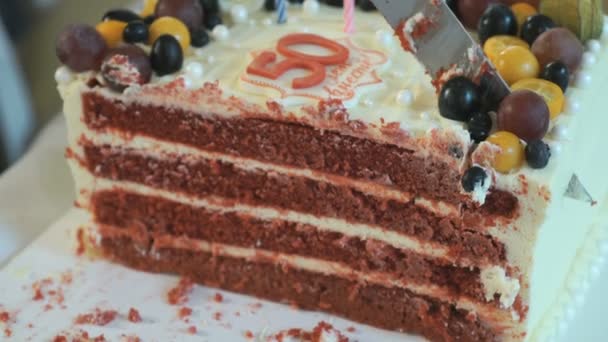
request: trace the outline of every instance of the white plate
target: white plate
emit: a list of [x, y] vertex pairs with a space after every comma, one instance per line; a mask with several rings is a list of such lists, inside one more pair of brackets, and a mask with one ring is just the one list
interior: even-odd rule
[[[310, 330], [322, 321], [328, 322], [353, 341], [422, 341], [422, 339], [395, 333], [384, 331], [320, 313], [299, 311], [290, 307], [196, 285], [183, 305], [172, 306], [167, 301], [167, 292], [176, 286], [179, 279], [173, 276], [149, 274], [135, 271], [103, 261], [79, 257], [75, 254], [74, 231], [85, 222], [86, 216], [74, 209], [48, 229], [45, 233], [13, 260], [0, 273], [0, 312], [7, 311], [12, 315], [8, 327], [12, 332], [12, 341], [49, 341], [59, 334], [84, 330], [94, 337], [103, 334], [108, 341], [124, 341], [124, 336], [135, 335], [146, 341], [233, 341], [262, 340], [284, 329], [299, 328]], [[74, 325], [76, 316], [93, 312], [97, 308], [103, 310], [115, 310], [119, 315], [106, 326], [84, 325]], [[36, 284], [50, 277], [52, 283], [40, 286], [44, 299], [34, 301]], [[132, 324], [127, 317], [130, 308], [136, 308], [144, 321]], [[187, 322], [179, 318], [179, 309], [185, 306], [194, 310]], [[221, 293], [224, 299], [220, 302], [215, 302], [215, 293]], [[198, 329], [194, 336], [187, 331], [191, 325]], [[71, 284], [61, 280], [66, 274], [72, 277]], [[250, 331], [256, 339], [247, 339], [245, 334]], [[64, 302], [60, 303], [58, 292], [63, 291]], [[5, 327], [0, 322], [0, 341]], [[222, 316], [218, 321], [215, 317], [218, 313]], [[45, 309], [46, 304], [53, 307]]]

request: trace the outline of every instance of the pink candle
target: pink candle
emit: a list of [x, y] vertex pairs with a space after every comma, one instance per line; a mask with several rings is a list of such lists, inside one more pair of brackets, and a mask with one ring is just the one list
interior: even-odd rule
[[344, 32], [349, 33], [353, 33], [354, 31], [354, 22], [355, 4], [355, 0], [344, 0], [344, 19], [345, 23]]

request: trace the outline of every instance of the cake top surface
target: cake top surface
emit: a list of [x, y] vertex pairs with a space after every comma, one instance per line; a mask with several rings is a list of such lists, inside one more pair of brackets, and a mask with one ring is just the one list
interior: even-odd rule
[[[356, 10], [354, 16], [354, 33], [345, 33], [344, 9], [307, 0], [300, 4], [288, 3], [283, 24], [278, 22], [282, 12], [264, 10], [263, 2], [220, 2], [226, 23], [222, 24], [219, 14], [207, 15], [209, 30], [192, 28], [187, 16], [181, 21], [163, 16], [155, 0], [146, 2], [141, 17], [152, 18], [147, 29], [148, 39], [133, 42], [142, 52], [117, 51], [121, 42], [127, 38], [128, 25], [115, 15], [108, 15], [96, 28], [111, 49], [101, 64], [98, 60], [93, 68], [101, 71], [91, 73], [60, 55], [60, 59], [71, 68], [60, 68], [57, 77], [61, 90], [76, 80], [85, 81], [94, 77], [107, 88], [108, 97], [122, 93], [123, 98], [141, 102], [147, 101], [190, 108], [195, 111], [199, 107], [203, 90], [214, 89], [213, 95], [228, 99], [223, 105], [223, 116], [255, 112], [271, 113], [278, 107], [281, 115], [308, 120], [313, 112], [317, 114], [321, 103], [327, 104], [329, 112], [344, 111], [347, 123], [363, 124], [366, 135], [442, 156], [462, 171], [471, 164], [479, 165], [490, 177], [492, 183], [511, 190], [522, 189], [521, 177], [553, 190], [553, 183], [567, 183], [556, 175], [557, 158], [576, 128], [573, 116], [579, 112], [594, 74], [604, 70], [596, 63], [604, 49], [601, 40], [587, 39], [585, 53], [581, 45], [580, 68], [572, 72], [567, 93], [555, 91], [555, 83], [540, 89], [537, 81], [517, 86], [545, 96], [547, 109], [541, 109], [537, 119], [512, 119], [516, 114], [505, 114], [496, 108], [480, 115], [455, 119], [440, 109], [442, 96], [435, 87], [432, 79], [413, 55], [404, 50], [398, 36], [379, 13]], [[545, 103], [540, 95], [529, 95], [513, 103], [511, 113], [525, 113], [530, 102], [544, 108]], [[490, 186], [481, 172], [479, 177], [472, 177], [473, 196], [481, 201]], [[528, 60], [541, 61], [546, 48], [534, 56], [529, 51], [517, 52], [505, 62], [518, 61], [525, 66]], [[492, 40], [487, 54], [522, 43], [518, 38]], [[150, 55], [150, 63], [121, 63], [121, 52], [130, 61]], [[454, 146], [461, 151], [473, 151], [471, 159], [453, 156]], [[443, 75], [444, 81], [458, 75], [456, 69]], [[508, 132], [499, 132], [475, 147], [474, 143], [499, 130]], [[473, 128], [486, 127], [481, 129], [481, 138], [473, 134]], [[523, 149], [530, 145], [530, 158]], [[466, 83], [452, 88], [466, 89]], [[507, 71], [508, 76], [523, 71]], [[548, 101], [553, 94], [559, 101]], [[167, 34], [178, 38], [165, 40]]]

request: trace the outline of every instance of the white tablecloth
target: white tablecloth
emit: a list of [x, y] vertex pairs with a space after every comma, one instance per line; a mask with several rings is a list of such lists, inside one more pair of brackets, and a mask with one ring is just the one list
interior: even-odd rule
[[[23, 159], [0, 177], [0, 268], [13, 255], [24, 247], [70, 208], [73, 202], [74, 192], [70, 172], [63, 158], [66, 142], [65, 122], [62, 117], [56, 117], [41, 133], [30, 150]], [[606, 324], [606, 315], [608, 311], [608, 295], [605, 291], [608, 285], [608, 263], [601, 271], [599, 277], [590, 284], [585, 305], [575, 313], [574, 320], [569, 323], [565, 332], [557, 341], [608, 342], [608, 324]]]

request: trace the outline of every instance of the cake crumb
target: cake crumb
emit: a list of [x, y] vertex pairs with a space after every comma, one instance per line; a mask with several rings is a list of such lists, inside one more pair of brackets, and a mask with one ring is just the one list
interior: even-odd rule
[[346, 330], [348, 331], [346, 332], [353, 333], [356, 331], [355, 327], [351, 326], [349, 326]]
[[192, 312], [192, 309], [188, 307], [182, 307], [178, 312], [178, 317], [181, 319], [187, 318], [187, 317], [191, 316]]
[[142, 321], [141, 315], [140, 314], [138, 310], [134, 308], [130, 308], [128, 314], [128, 320], [133, 323], [138, 323]]
[[182, 278], [175, 287], [169, 290], [167, 294], [167, 299], [170, 305], [175, 305], [182, 304], [188, 301], [188, 296], [191, 292], [193, 288], [194, 284], [190, 279], [186, 278]]
[[245, 333], [245, 337], [248, 339], [252, 339], [254, 338], [254, 334], [249, 330], [248, 329]]
[[222, 318], [222, 313], [220, 312], [215, 312], [213, 315], [213, 319], [218, 320], [216, 321], [220, 321]]
[[197, 328], [194, 326], [190, 326], [188, 329], [188, 333], [193, 334], [191, 335], [197, 334]]
[[[326, 322], [321, 321], [314, 327], [312, 331], [308, 331], [298, 328], [287, 329], [279, 332], [269, 337], [267, 341], [274, 342], [282, 342], [295, 339], [305, 342], [321, 342], [326, 341], [349, 342], [348, 338], [330, 324]], [[354, 327], [349, 327], [354, 329]]]
[[80, 325], [89, 324], [91, 325], [104, 326], [112, 322], [116, 317], [118, 313], [114, 310], [105, 310], [95, 309], [95, 313], [91, 313], [78, 315], [74, 321], [75, 324]]
[[85, 252], [85, 245], [86, 247], [85, 240], [85, 233], [84, 228], [80, 227], [77, 231], [76, 237], [77, 241], [76, 254], [78, 256], [82, 256]]
[[224, 299], [221, 293], [215, 293], [214, 298], [213, 298], [215, 302], [219, 303], [223, 302]]
[[139, 337], [139, 336], [134, 335], [130, 335], [128, 336], [123, 334], [121, 337], [123, 342], [141, 342], [141, 340]]
[[12, 335], [12, 330], [10, 328], [6, 328], [5, 327], [4, 332], [5, 337], [11, 337]]
[[5, 323], [9, 321], [10, 319], [10, 313], [6, 311], [0, 311], [0, 322], [4, 322]]

